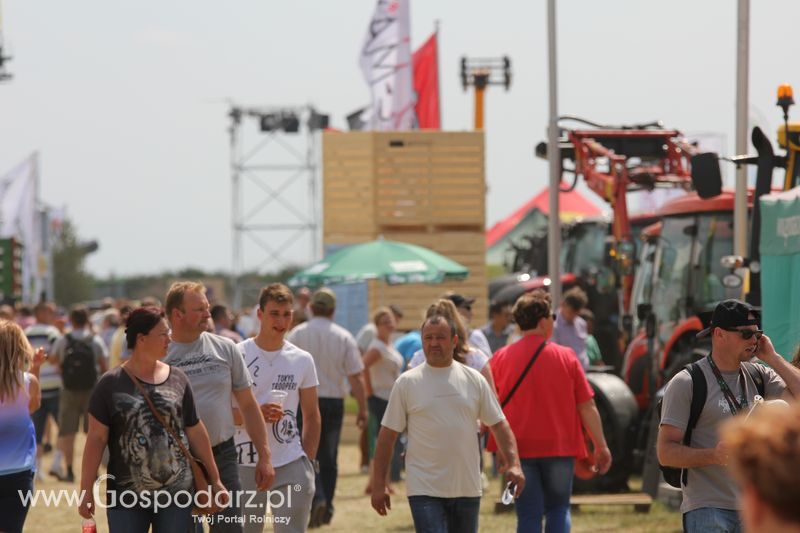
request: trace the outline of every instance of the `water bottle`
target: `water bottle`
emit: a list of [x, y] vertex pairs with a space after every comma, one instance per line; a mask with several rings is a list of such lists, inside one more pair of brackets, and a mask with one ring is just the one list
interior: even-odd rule
[[515, 498], [515, 493], [516, 487], [514, 483], [509, 481], [506, 486], [501, 496], [501, 502], [505, 505], [510, 505], [514, 502]]
[[93, 518], [89, 518], [82, 521], [82, 533], [97, 533], [96, 523]]

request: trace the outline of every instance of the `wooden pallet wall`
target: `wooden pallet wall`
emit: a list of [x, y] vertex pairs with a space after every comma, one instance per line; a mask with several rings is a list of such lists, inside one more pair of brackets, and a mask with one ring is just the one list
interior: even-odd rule
[[483, 325], [487, 316], [487, 282], [485, 260], [485, 211], [484, 138], [481, 132], [423, 132], [332, 132], [323, 134], [323, 240], [325, 246], [369, 241], [378, 237], [421, 245], [436, 251], [468, 267], [471, 275], [465, 281], [433, 285], [408, 285], [392, 287], [371, 282], [369, 293], [370, 312], [380, 304], [396, 303], [406, 311], [400, 328], [409, 329], [419, 326], [421, 315], [431, 302], [449, 290], [478, 298], [473, 309], [473, 326]]

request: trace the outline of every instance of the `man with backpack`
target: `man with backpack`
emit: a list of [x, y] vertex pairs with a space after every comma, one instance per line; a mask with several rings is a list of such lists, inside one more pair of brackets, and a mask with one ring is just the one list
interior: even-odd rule
[[76, 306], [71, 309], [69, 317], [72, 330], [57, 340], [53, 346], [51, 361], [59, 365], [63, 387], [60, 397], [58, 423], [59, 428], [58, 447], [62, 453], [66, 464], [66, 474], [61, 470], [60, 465], [54, 463], [51, 473], [62, 481], [74, 482], [74, 475], [72, 467], [73, 461], [75, 436], [80, 426], [81, 417], [85, 421], [90, 396], [98, 377], [107, 370], [107, 358], [106, 347], [101, 338], [94, 334], [89, 323], [88, 310], [82, 306]]
[[[698, 333], [698, 337], [711, 337], [712, 351], [708, 357], [690, 365], [671, 380], [665, 389], [657, 445], [658, 460], [662, 467], [685, 469], [679, 478], [684, 497], [681, 505], [684, 531], [691, 532], [717, 531], [722, 532], [742, 532], [742, 527], [734, 482], [727, 469], [728, 454], [718, 435], [719, 425], [738, 413], [747, 413], [753, 405], [756, 394], [768, 398], [783, 395], [797, 396], [800, 391], [800, 372], [776, 353], [770, 339], [758, 329], [759, 317], [749, 304], [736, 300], [726, 300], [716, 305], [709, 327]], [[771, 367], [750, 363], [754, 356]]]

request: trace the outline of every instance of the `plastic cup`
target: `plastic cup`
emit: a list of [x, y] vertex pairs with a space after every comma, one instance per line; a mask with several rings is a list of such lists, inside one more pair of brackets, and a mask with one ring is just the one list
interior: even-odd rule
[[283, 403], [288, 395], [288, 392], [280, 390], [271, 390], [269, 394], [268, 403], [274, 403], [279, 405], [283, 408]]

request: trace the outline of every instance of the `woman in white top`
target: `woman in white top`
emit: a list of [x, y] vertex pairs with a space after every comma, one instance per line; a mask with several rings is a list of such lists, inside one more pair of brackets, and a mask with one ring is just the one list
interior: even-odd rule
[[396, 328], [396, 320], [391, 310], [385, 306], [376, 311], [373, 318], [377, 331], [376, 335], [369, 345], [363, 357], [365, 372], [368, 407], [370, 418], [369, 422], [368, 443], [370, 462], [370, 467], [374, 455], [375, 443], [378, 431], [385, 412], [392, 387], [402, 371], [404, 364], [403, 356], [392, 346], [390, 339]]
[[0, 324], [0, 429], [0, 513], [0, 532], [22, 532], [29, 505], [23, 503], [19, 495], [32, 492], [36, 461], [36, 445], [35, 430], [30, 414], [38, 409], [40, 404], [40, 390], [38, 380], [39, 369], [44, 360], [44, 349], [40, 348], [35, 354], [22, 329], [14, 322], [2, 320]]

